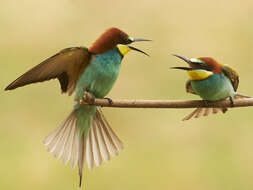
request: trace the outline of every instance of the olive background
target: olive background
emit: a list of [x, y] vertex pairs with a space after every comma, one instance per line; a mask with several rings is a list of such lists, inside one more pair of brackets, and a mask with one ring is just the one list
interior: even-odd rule
[[[7, 85], [30, 68], [64, 48], [75, 46], [90, 46], [98, 36], [108, 28], [114, 26], [123, 30], [131, 36], [151, 39], [154, 41], [133, 44], [151, 55], [147, 57], [137, 52], [131, 52], [124, 58], [119, 77], [108, 97], [130, 99], [161, 99], [182, 100], [199, 99], [199, 97], [185, 93], [186, 72], [171, 70], [171, 66], [186, 66], [183, 62], [170, 54], [174, 53], [188, 57], [209, 56], [215, 58], [218, 62], [232, 66], [240, 75], [239, 92], [244, 94], [253, 96], [252, 78], [253, 63], [253, 2], [249, 0], [240, 1], [230, 0], [191, 0], [127, 0], [88, 1], [84, 0], [0, 0], [0, 148], [0, 189], [49, 189], [78, 189], [78, 172], [63, 164], [47, 152], [42, 142], [44, 137], [57, 127], [72, 110], [74, 96], [61, 95], [58, 81], [54, 80], [9, 91], [3, 91]], [[182, 118], [194, 109], [135, 109], [103, 108], [106, 117], [125, 145], [125, 149], [115, 158], [90, 172], [85, 166], [83, 189], [109, 189], [114, 190], [140, 189], [213, 190], [244, 190], [253, 189], [253, 146], [252, 107], [231, 109], [226, 113], [183, 122]]]

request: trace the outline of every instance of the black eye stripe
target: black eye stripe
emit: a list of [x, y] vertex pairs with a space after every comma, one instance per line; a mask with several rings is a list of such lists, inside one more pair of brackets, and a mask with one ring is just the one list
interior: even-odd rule
[[191, 62], [192, 64], [197, 65], [206, 66], [206, 64], [205, 63], [197, 62]]
[[203, 69], [208, 71], [212, 71], [212, 67], [211, 67], [204, 63], [196, 62], [192, 62], [193, 65], [196, 65], [194, 66], [200, 69]]
[[203, 70], [210, 71], [212, 72], [212, 69], [206, 68]]
[[119, 44], [128, 45], [126, 44], [130, 44], [134, 41], [133, 40], [129, 38], [125, 38], [124, 40], [123, 38]]

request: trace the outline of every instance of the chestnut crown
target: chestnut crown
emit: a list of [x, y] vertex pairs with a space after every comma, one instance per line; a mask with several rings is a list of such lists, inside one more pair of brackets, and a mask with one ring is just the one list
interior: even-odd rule
[[95, 54], [101, 54], [115, 47], [119, 44], [125, 44], [123, 45], [129, 44], [133, 42], [133, 39], [129, 37], [130, 36], [118, 28], [112, 27], [107, 30], [94, 42], [88, 50], [92, 53]]

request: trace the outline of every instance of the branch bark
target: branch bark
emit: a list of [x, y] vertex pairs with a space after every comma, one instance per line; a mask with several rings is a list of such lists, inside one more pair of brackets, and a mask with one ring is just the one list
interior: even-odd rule
[[228, 100], [219, 101], [215, 102], [208, 102], [200, 100], [191, 100], [187, 101], [175, 100], [133, 100], [119, 99], [115, 99], [111, 102], [106, 99], [94, 99], [89, 93], [85, 93], [84, 97], [80, 102], [81, 104], [88, 105], [94, 105], [103, 107], [107, 107], [128, 108], [187, 108], [208, 107], [212, 107], [216, 108], [223, 107], [229, 108], [234, 107], [244, 107], [253, 106], [253, 98], [249, 98], [235, 99], [234, 101], [234, 105], [232, 106], [230, 101]]

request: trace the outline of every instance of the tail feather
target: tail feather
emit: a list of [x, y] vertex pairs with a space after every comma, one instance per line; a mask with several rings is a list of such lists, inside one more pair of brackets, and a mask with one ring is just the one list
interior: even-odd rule
[[183, 121], [191, 119], [193, 117], [194, 117], [198, 110], [198, 108], [196, 109], [188, 115], [182, 119]]
[[109, 124], [105, 118], [105, 117], [101, 111], [102, 110], [97, 111], [99, 112], [99, 116], [102, 118], [103, 122], [106, 126], [109, 132], [110, 136], [111, 136], [113, 141], [117, 148], [118, 152], [124, 149], [124, 146], [122, 142], [114, 132], [111, 128]]
[[72, 129], [68, 127], [64, 127], [64, 131], [63, 129], [60, 134], [63, 136], [59, 137], [56, 145], [59, 144], [58, 146], [54, 146], [54, 155], [57, 159], [58, 158], [62, 155], [63, 152], [62, 151], [64, 147], [66, 140], [68, 137], [70, 133], [69, 131]]
[[204, 116], [208, 116], [212, 110], [213, 109], [205, 109], [205, 111], [203, 115]]
[[197, 111], [195, 115], [195, 118], [199, 118], [202, 114], [204, 110], [202, 109], [197, 109]]
[[72, 121], [72, 117], [70, 116], [74, 113], [72, 112], [66, 120], [55, 130], [49, 135], [45, 138], [44, 142], [47, 147], [47, 148], [49, 152], [54, 152], [54, 151], [57, 146], [60, 139], [63, 135], [65, 130], [68, 126], [68, 124]]
[[219, 113], [218, 112], [222, 109], [214, 108], [213, 108], [213, 114]]
[[[224, 113], [229, 109], [225, 108], [196, 108], [195, 110], [185, 117], [184, 116], [183, 121], [188, 120], [192, 118], [198, 118], [202, 116], [207, 116], [211, 114], [215, 114], [221, 111], [223, 113]], [[251, 97], [240, 94], [237, 93], [233, 98], [236, 99], [249, 98]]]
[[101, 110], [97, 110], [96, 118], [98, 122], [98, 125], [101, 127], [103, 135], [104, 135], [105, 142], [107, 146], [110, 153], [110, 154], [115, 155], [117, 155], [119, 151], [121, 151], [124, 147], [122, 142], [121, 141], [113, 131], [108, 123], [105, 118]]
[[224, 113], [226, 112], [227, 108], [196, 108], [195, 110], [181, 120], [185, 121], [188, 120], [192, 118], [198, 118], [202, 116], [207, 116], [211, 114], [215, 114], [219, 112], [220, 111]]
[[79, 141], [79, 157], [78, 162], [79, 174], [80, 178], [79, 183], [79, 187], [81, 187], [82, 183], [83, 167], [84, 163], [85, 147], [86, 144], [84, 143], [85, 141], [85, 136], [82, 136], [80, 140]]
[[92, 147], [93, 153], [93, 157], [96, 165], [99, 166], [102, 164], [102, 159], [100, 149], [98, 144], [97, 135], [95, 129], [96, 131], [96, 127], [94, 126], [93, 126], [90, 131], [91, 131]]
[[117, 147], [115, 145], [113, 141], [111, 136], [110, 135], [108, 131], [108, 127], [107, 129], [106, 126], [102, 125], [103, 126], [100, 126], [102, 130], [105, 140], [106, 145], [110, 154], [114, 156], [118, 155]]
[[78, 160], [79, 147], [77, 146], [79, 146], [78, 137], [78, 129], [76, 128], [74, 133], [74, 137], [73, 139], [71, 151], [70, 164], [71, 168], [75, 168], [76, 165]]
[[97, 135], [98, 142], [100, 149], [101, 154], [103, 158], [105, 161], [109, 161], [110, 159], [110, 154], [107, 147], [103, 133], [102, 129], [99, 125], [98, 127], [99, 124], [97, 124], [97, 121], [94, 121], [94, 128], [96, 132], [96, 137]]
[[91, 169], [95, 166], [93, 165], [100, 166], [103, 160], [108, 161], [110, 160], [111, 155], [118, 155], [119, 151], [123, 149], [123, 144], [107, 122], [101, 110], [98, 107], [90, 127], [87, 131], [88, 134], [84, 134], [80, 137], [79, 133], [79, 129], [77, 126], [77, 120], [75, 110], [63, 121], [61, 125], [57, 128], [45, 138], [44, 143], [46, 146], [48, 151], [52, 153], [56, 158], [61, 158], [62, 162], [66, 164], [70, 161], [70, 166], [73, 168], [78, 164], [80, 180], [80, 185], [81, 187], [82, 176], [85, 159], [87, 162], [88, 168]]
[[[62, 158], [62, 162], [66, 164], [67, 164], [67, 162], [71, 159], [72, 145], [74, 140], [75, 132], [76, 128], [74, 127], [69, 127], [70, 129], [70, 133], [68, 138], [65, 144], [63, 151]], [[70, 123], [70, 126], [74, 125], [74, 123]], [[73, 120], [72, 122], [74, 122]]]
[[89, 132], [89, 135], [87, 139], [86, 140], [86, 156], [88, 168], [91, 169], [89, 170], [93, 169], [94, 165], [94, 159], [93, 155], [92, 142], [91, 133], [91, 129]]

